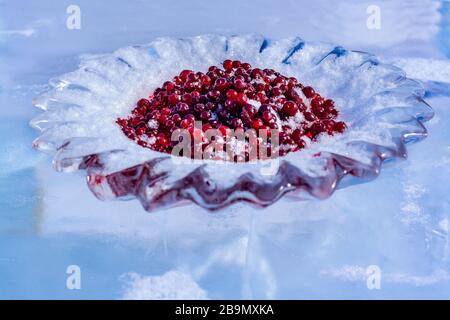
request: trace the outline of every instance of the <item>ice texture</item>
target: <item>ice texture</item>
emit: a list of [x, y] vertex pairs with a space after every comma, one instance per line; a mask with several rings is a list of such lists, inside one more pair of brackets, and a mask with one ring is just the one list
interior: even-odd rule
[[[127, 182], [122, 183], [124, 187], [116, 185], [125, 175], [117, 175], [110, 179], [105, 177], [140, 164], [149, 163], [151, 172], [148, 185], [132, 187], [138, 190], [136, 195], [148, 210], [160, 204], [172, 204], [173, 199], [189, 199], [205, 207], [216, 208], [241, 198], [262, 204], [269, 204], [289, 190], [297, 191], [306, 189], [312, 195], [323, 198], [331, 194], [342, 177], [348, 174], [364, 178], [376, 176], [382, 160], [405, 155], [404, 143], [426, 137], [426, 131], [421, 122], [431, 119], [433, 111], [422, 99], [424, 93], [419, 83], [405, 77], [403, 71], [393, 66], [381, 63], [370, 54], [346, 50], [339, 46], [305, 41], [299, 37], [272, 39], [257, 35], [229, 36], [205, 35], [187, 38], [160, 38], [147, 45], [122, 48], [111, 54], [87, 56], [81, 61], [79, 69], [50, 80], [53, 89], [35, 99], [34, 105], [46, 111], [31, 122], [32, 126], [44, 131], [34, 142], [34, 146], [43, 151], [55, 152], [55, 168], [62, 171], [71, 171], [84, 167], [85, 158], [97, 154], [102, 168], [88, 171], [90, 186], [98, 197], [106, 199], [129, 194], [118, 194], [116, 190], [126, 188]], [[311, 85], [324, 96], [336, 101], [340, 116], [350, 127], [342, 134], [323, 137], [301, 152], [290, 153], [283, 158], [253, 163], [220, 165], [215, 161], [184, 161], [141, 147], [120, 132], [120, 128], [115, 122], [117, 118], [127, 116], [140, 98], [146, 96], [165, 81], [185, 69], [206, 71], [210, 65], [220, 65], [224, 59], [238, 59], [260, 68], [272, 68], [288, 76], [293, 76], [306, 85]], [[190, 176], [198, 180], [198, 175], [205, 176], [207, 186], [176, 187]], [[255, 186], [245, 190], [238, 190], [237, 184], [247, 178]], [[261, 188], [274, 190], [268, 198]], [[225, 196], [219, 194], [231, 189], [238, 191]], [[171, 189], [182, 188], [174, 196]], [[273, 173], [267, 174], [268, 165]], [[96, 181], [106, 181], [98, 186]]]

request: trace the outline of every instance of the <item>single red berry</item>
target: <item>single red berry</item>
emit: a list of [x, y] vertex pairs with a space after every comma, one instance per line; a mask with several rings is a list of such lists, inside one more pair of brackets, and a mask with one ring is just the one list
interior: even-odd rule
[[252, 105], [247, 103], [243, 106], [242, 110], [248, 114], [252, 117], [257, 113], [257, 109]]
[[277, 97], [281, 95], [282, 93], [280, 89], [281, 88], [276, 87], [272, 89], [271, 92], [271, 96], [273, 97]]
[[228, 71], [232, 69], [233, 67], [233, 61], [231, 60], [225, 60], [223, 63], [223, 65], [224, 69]]
[[304, 134], [304, 131], [301, 129], [295, 129], [292, 133], [292, 135], [291, 136], [294, 141], [294, 142], [298, 143], [300, 141]]
[[262, 111], [262, 116], [263, 120], [267, 123], [269, 123], [273, 121], [274, 121], [274, 115], [269, 111], [264, 111], [263, 113]]
[[215, 88], [218, 90], [222, 90], [228, 87], [228, 83], [226, 79], [222, 77], [218, 78], [217, 78], [214, 84]]
[[344, 131], [347, 127], [345, 123], [341, 121], [337, 122], [336, 122], [334, 126], [334, 130], [340, 133], [344, 132]]
[[251, 69], [251, 65], [248, 63], [242, 63], [241, 66], [244, 70], [249, 71]]
[[237, 60], [233, 61], [232, 64], [233, 68], [239, 68], [241, 66], [241, 62]]
[[325, 108], [329, 110], [333, 108], [334, 108], [334, 101], [330, 99], [328, 99], [324, 101], [322, 105]]
[[222, 125], [218, 128], [219, 131], [222, 135], [225, 140], [227, 140], [231, 135], [231, 130], [228, 126]]
[[202, 111], [200, 114], [200, 118], [203, 120], [209, 120], [211, 117], [211, 112], [209, 111]]
[[236, 99], [237, 102], [242, 105], [246, 104], [248, 100], [248, 98], [246, 94], [241, 92], [242, 93], [238, 93], [238, 95]]
[[162, 108], [160, 112], [162, 112], [160, 113], [164, 115], [168, 115], [172, 112], [171, 111], [169, 108], [165, 107], [163, 108]]
[[178, 114], [174, 114], [171, 119], [172, 119], [173, 122], [177, 125], [179, 124], [182, 119], [180, 115]]
[[180, 127], [185, 129], [190, 127], [192, 125], [192, 121], [191, 121], [188, 119], [183, 119], [182, 121], [181, 119], [180, 126]]
[[315, 115], [313, 113], [309, 112], [304, 112], [304, 116], [307, 121], [315, 121], [317, 119]]
[[144, 127], [140, 127], [136, 130], [136, 134], [138, 135], [142, 135], [146, 133], [146, 128]]
[[198, 112], [199, 113], [200, 113], [205, 110], [205, 105], [201, 103], [199, 103], [194, 106], [194, 111]]
[[159, 146], [163, 147], [167, 147], [169, 145], [169, 141], [167, 137], [162, 133], [161, 133], [157, 135], [156, 140], [156, 144]]
[[238, 95], [237, 91], [233, 89], [229, 89], [226, 94], [227, 98], [231, 100], [235, 100], [236, 99]]
[[315, 94], [315, 90], [312, 87], [308, 86], [306, 88], [305, 86], [302, 90], [307, 99], [313, 98]]
[[260, 118], [257, 118], [252, 121], [252, 128], [258, 130], [258, 129], [262, 129], [264, 127], [264, 123], [263, 122]]
[[173, 82], [167, 81], [163, 84], [164, 89], [168, 92], [170, 92], [174, 90], [175, 88], [175, 84]]
[[140, 99], [137, 104], [138, 107], [141, 108], [150, 108], [151, 106], [150, 101], [146, 99]]
[[241, 128], [243, 127], [243, 123], [241, 119], [239, 118], [235, 118], [233, 119], [232, 119], [230, 123], [233, 128]]
[[193, 72], [190, 70], [183, 70], [179, 75], [180, 79], [184, 82], [188, 79], [188, 76]]
[[240, 91], [244, 90], [247, 86], [245, 82], [244, 81], [244, 80], [239, 79], [235, 79], [233, 83], [233, 84], [236, 89]]
[[183, 102], [181, 102], [177, 104], [177, 110], [180, 114], [184, 114], [190, 111], [190, 108], [188, 104]]
[[236, 107], [236, 102], [233, 100], [227, 99], [224, 103], [224, 108], [229, 111], [231, 111], [235, 109]]
[[205, 87], [209, 87], [211, 83], [211, 78], [207, 75], [203, 75], [201, 78], [201, 84]]
[[180, 95], [176, 94], [172, 94], [168, 96], [168, 102], [172, 105], [174, 105], [180, 101], [181, 99]]
[[316, 108], [321, 107], [324, 101], [325, 100], [321, 97], [317, 95], [315, 95], [312, 99], [310, 103], [312, 108]]

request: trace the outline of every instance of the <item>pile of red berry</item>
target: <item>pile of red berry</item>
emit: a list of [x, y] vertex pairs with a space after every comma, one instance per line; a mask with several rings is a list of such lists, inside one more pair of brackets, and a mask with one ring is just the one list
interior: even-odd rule
[[[217, 129], [223, 136], [225, 142], [232, 138], [232, 130], [260, 130], [278, 130], [279, 145], [278, 150], [280, 155], [305, 148], [307, 140], [315, 140], [320, 133], [330, 135], [343, 132], [347, 125], [343, 122], [335, 120], [338, 114], [333, 100], [322, 98], [311, 86], [303, 86], [296, 78], [284, 76], [272, 69], [252, 68], [250, 64], [238, 61], [224, 60], [222, 69], [212, 65], [206, 73], [184, 70], [171, 81], [165, 82], [161, 88], [156, 88], [149, 98], [139, 100], [136, 107], [128, 118], [117, 120], [124, 133], [140, 145], [160, 152], [171, 153], [172, 149], [179, 141], [171, 141], [171, 134], [178, 129], [184, 129], [189, 131], [191, 135], [195, 135], [194, 121], [201, 121], [201, 134], [209, 129]], [[270, 132], [268, 140], [264, 142], [266, 147], [271, 148]], [[209, 142], [202, 138], [201, 143], [206, 146]]]

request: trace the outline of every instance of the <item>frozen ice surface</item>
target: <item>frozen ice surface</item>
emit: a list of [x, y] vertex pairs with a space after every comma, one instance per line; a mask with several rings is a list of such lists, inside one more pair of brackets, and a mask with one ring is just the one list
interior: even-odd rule
[[[190, 36], [207, 32], [232, 34], [255, 32], [275, 37], [292, 37], [292, 29], [307, 40], [335, 42], [350, 48], [370, 51], [399, 63], [411, 77], [440, 83], [442, 89], [449, 81], [445, 76], [450, 64], [445, 58], [450, 49], [437, 46], [448, 27], [441, 25], [444, 4], [434, 1], [378, 2], [382, 11], [382, 27], [379, 32], [366, 29], [367, 7], [372, 2], [307, 2], [291, 1], [263, 2], [258, 6], [235, 1], [238, 12], [253, 9], [255, 14], [215, 16], [225, 5], [197, 1], [169, 3], [170, 9], [158, 2], [109, 2], [107, 6], [100, 2], [78, 1], [83, 15], [82, 30], [70, 31], [65, 28], [67, 2], [2, 1], [0, 22], [0, 115], [1, 154], [0, 192], [0, 298], [144, 298], [193, 292], [200, 298], [449, 298], [450, 276], [448, 237], [450, 163], [449, 98], [431, 93], [428, 101], [436, 112], [435, 118], [427, 123], [429, 137], [421, 143], [410, 146], [408, 160], [386, 164], [379, 178], [371, 182], [339, 190], [327, 201], [295, 202], [287, 198], [264, 210], [256, 210], [244, 205], [237, 205], [212, 215], [194, 206], [182, 207], [154, 214], [146, 214], [136, 202], [100, 202], [91, 195], [81, 174], [57, 174], [50, 166], [50, 159], [27, 148], [37, 132], [27, 128], [27, 122], [39, 113], [30, 108], [32, 98], [46, 89], [47, 80], [75, 69], [78, 63], [77, 54], [101, 54], [132, 44], [145, 44], [159, 36]], [[77, 264], [82, 270], [82, 290], [66, 290], [67, 266]], [[369, 290], [366, 284], [368, 267], [374, 265], [381, 269], [381, 289]], [[175, 19], [181, 13], [189, 13], [192, 19], [186, 20]], [[182, 284], [174, 294], [173, 280], [182, 279]], [[322, 20], [312, 20], [311, 10], [321, 14]]]

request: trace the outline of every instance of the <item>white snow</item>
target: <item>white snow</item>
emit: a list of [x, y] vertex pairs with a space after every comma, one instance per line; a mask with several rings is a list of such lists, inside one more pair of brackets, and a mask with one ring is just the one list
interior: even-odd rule
[[127, 285], [122, 298], [125, 300], [203, 300], [207, 299], [207, 293], [194, 281], [190, 275], [180, 271], [172, 270], [160, 276], [142, 276], [136, 273], [129, 273], [122, 276], [123, 281], [125, 281]]

